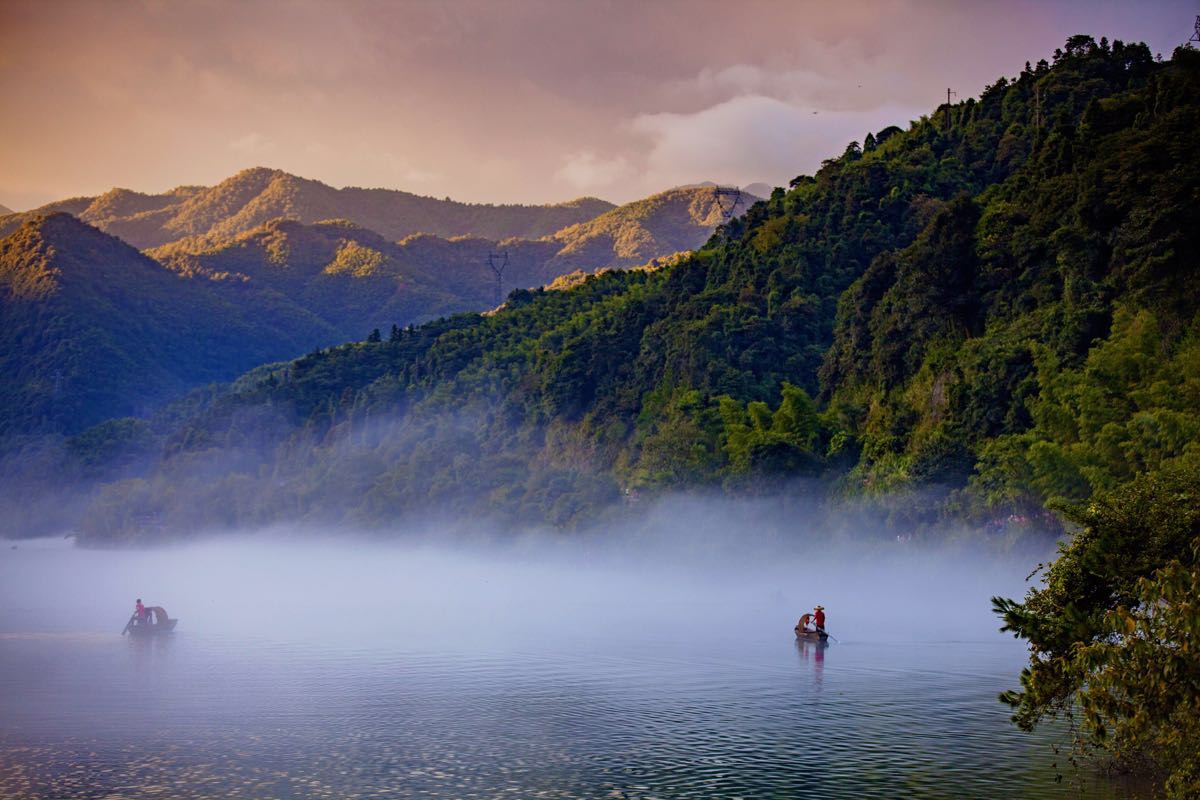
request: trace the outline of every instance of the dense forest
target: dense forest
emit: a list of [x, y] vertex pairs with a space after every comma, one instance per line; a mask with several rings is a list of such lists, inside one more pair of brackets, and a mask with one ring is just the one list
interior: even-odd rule
[[996, 600], [1007, 627], [1033, 645], [1033, 659], [1019, 690], [1006, 695], [1022, 725], [1080, 708], [1082, 736], [1127, 763], [1150, 764], [1176, 798], [1200, 792], [1200, 668], [1196, 600], [1200, 579], [1200, 273], [1195, 260], [1200, 229], [1200, 54], [1185, 48], [1157, 62], [1146, 47], [1077, 36], [1053, 57], [908, 125], [875, 131], [723, 227], [698, 252], [655, 270], [606, 271], [561, 291], [516, 290], [497, 314], [450, 316], [418, 327], [386, 326], [366, 339], [250, 371], [230, 386], [196, 391], [152, 418], [110, 422], [81, 434], [38, 464], [98, 482], [79, 523], [84, 541], [104, 545], [283, 520], [331, 520], [383, 527], [411, 513], [444, 512], [569, 529], [671, 490], [709, 488], [733, 492], [793, 491], [797, 478], [830, 494], [887, 498], [929, 487], [895, 521], [920, 534], [941, 520], [970, 520], [988, 535], [1014, 536], [1061, 518], [1075, 535], [1026, 601]]
[[[1196, 458], [1196, 271], [1190, 261], [1196, 229], [1195, 55], [1188, 50], [1157, 64], [1146, 49], [1082, 37], [1056, 56], [909, 126], [878, 131], [727, 225], [699, 252], [664, 270], [605, 273], [566, 292], [515, 291], [500, 314], [455, 317], [310, 354], [298, 361], [251, 372], [227, 390], [181, 401], [161, 420], [146, 421], [162, 460], [136, 492], [149, 506], [120, 501], [129, 484], [107, 487], [104, 507], [160, 515], [180, 526], [261, 521], [280, 514], [344, 516], [363, 523], [385, 523], [406, 512], [449, 504], [476, 513], [569, 527], [616, 500], [679, 487], [716, 486], [754, 490], [797, 475], [830, 477], [842, 491], [889, 492], [935, 483], [945, 495], [921, 514], [1021, 520], [1057, 501], [1079, 501], [1164, 465]], [[219, 481], [187, 482], [188, 464], [227, 451], [241, 454]], [[98, 537], [131, 535], [126, 522], [97, 513], [90, 524]], [[221, 520], [194, 519], [200, 508], [220, 508]], [[270, 413], [275, 438], [262, 436], [263, 415]], [[242, 445], [262, 441], [251, 457]]]

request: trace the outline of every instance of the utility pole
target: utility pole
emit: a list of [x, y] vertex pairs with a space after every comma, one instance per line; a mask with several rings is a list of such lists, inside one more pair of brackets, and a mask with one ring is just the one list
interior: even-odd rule
[[499, 254], [489, 252], [488, 257], [488, 264], [490, 268], [494, 273], [496, 278], [495, 295], [495, 303], [497, 307], [501, 304], [502, 296], [502, 274], [508, 263], [508, 259], [507, 250]]
[[945, 126], [947, 131], [949, 131], [951, 126], [951, 119], [950, 115], [951, 111], [951, 96], [957, 97], [957, 93], [952, 91], [949, 87], [946, 89], [947, 96], [945, 118], [946, 125]]

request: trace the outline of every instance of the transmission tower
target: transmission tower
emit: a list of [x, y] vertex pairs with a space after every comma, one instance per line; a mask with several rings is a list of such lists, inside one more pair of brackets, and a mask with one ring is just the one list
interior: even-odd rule
[[508, 264], [508, 259], [507, 250], [499, 254], [489, 252], [488, 257], [488, 265], [495, 275], [496, 280], [495, 291], [495, 303], [497, 307], [501, 304], [502, 296], [502, 275], [504, 270]]
[[741, 204], [742, 194], [740, 189], [735, 187], [726, 188], [717, 186], [714, 190], [714, 199], [718, 206], [721, 212], [723, 220], [728, 221], [734, 214], [736, 210]]
[[1194, 31], [1192, 35], [1189, 40], [1189, 43], [1194, 42], [1200, 43], [1200, 15], [1197, 15], [1194, 25]]
[[54, 388], [53, 393], [56, 398], [60, 395], [64, 376], [61, 370], [56, 369], [51, 376], [54, 383]]

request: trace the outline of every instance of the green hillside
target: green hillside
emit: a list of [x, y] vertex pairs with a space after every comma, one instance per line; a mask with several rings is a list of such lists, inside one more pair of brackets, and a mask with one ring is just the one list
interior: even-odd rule
[[190, 236], [205, 236], [213, 243], [227, 240], [278, 217], [311, 224], [326, 219], [346, 219], [395, 241], [420, 232], [446, 237], [473, 236], [494, 239], [513, 237], [533, 239], [549, 235], [570, 225], [591, 219], [613, 208], [612, 204], [593, 198], [582, 198], [565, 203], [537, 206], [472, 204], [419, 196], [404, 191], [350, 187], [338, 189], [277, 170], [258, 167], [241, 172], [212, 187], [183, 186], [155, 196], [117, 188], [99, 196], [66, 200], [0, 221], [0, 236], [32, 216], [65, 211], [142, 249], [160, 246]]
[[[1022, 520], [1053, 496], [1079, 497], [1193, 452], [1195, 276], [1193, 230], [1195, 175], [1195, 55], [1185, 52], [1156, 65], [1142, 46], [1098, 45], [1084, 36], [1055, 58], [910, 126], [879, 131], [730, 224], [698, 254], [667, 270], [601, 275], [568, 292], [516, 292], [500, 315], [449, 319], [381, 343], [351, 345], [309, 356], [282, 369], [248, 376], [167, 436], [219, 449], [230, 435], [230, 410], [263, 405], [286, 410], [293, 432], [263, 453], [256, 469], [270, 484], [233, 499], [212, 482], [165, 504], [152, 488], [144, 501], [186, 529], [197, 507], [220, 507], [230, 522], [260, 521], [281, 511], [382, 523], [406, 512], [453, 505], [467, 512], [570, 526], [621, 498], [685, 486], [759, 487], [800, 475], [835, 477], [844, 490], [888, 491], [938, 484], [948, 495], [917, 510], [928, 521], [950, 512]], [[1106, 398], [1102, 419], [1071, 422], [1071, 404], [1081, 391]], [[172, 447], [151, 482], [184, 481]], [[96, 536], [120, 535], [121, 526], [96, 517]], [[239, 486], [259, 479], [230, 474]]]

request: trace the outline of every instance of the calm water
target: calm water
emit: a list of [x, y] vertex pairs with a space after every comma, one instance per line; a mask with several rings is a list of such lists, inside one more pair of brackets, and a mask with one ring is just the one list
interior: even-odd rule
[[[1031, 737], [1013, 729], [995, 694], [1011, 686], [1024, 658], [1022, 648], [987, 622], [974, 637], [946, 635], [951, 629], [987, 621], [986, 594], [1012, 588], [1001, 575], [975, 576], [950, 589], [981, 609], [938, 626], [931, 611], [960, 612], [942, 596], [920, 596], [926, 577], [912, 574], [891, 586], [863, 569], [809, 579], [800, 589], [781, 566], [690, 574], [657, 569], [631, 577], [629, 565], [529, 564], [379, 550], [349, 555], [332, 550], [273, 558], [267, 548], [124, 555], [33, 548], [4, 552], [0, 564], [0, 796], [42, 798], [243, 797], [486, 798], [1103, 797], [1105, 788], [1092, 780], [1054, 782], [1052, 734]], [[137, 583], [181, 620], [176, 634], [147, 642], [119, 637]], [[830, 628], [842, 641], [824, 648], [795, 642], [790, 630], [799, 595], [817, 590], [830, 609]], [[217, 575], [243, 589], [228, 595], [203, 590]], [[912, 608], [928, 623], [912, 631]]]

